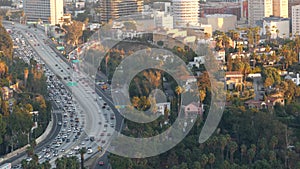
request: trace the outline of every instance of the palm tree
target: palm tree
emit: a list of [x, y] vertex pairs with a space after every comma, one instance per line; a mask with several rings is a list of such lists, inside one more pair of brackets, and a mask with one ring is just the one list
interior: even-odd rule
[[244, 144], [242, 144], [240, 148], [241, 154], [241, 160], [240, 158], [241, 162], [243, 162], [243, 156], [245, 156], [247, 151], [247, 146]]
[[234, 153], [238, 148], [238, 146], [236, 142], [235, 141], [231, 141], [229, 144], [230, 154], [230, 160], [232, 164], [233, 162], [234, 157]]
[[279, 29], [276, 29], [276, 39], [278, 39], [279, 33]]
[[265, 34], [266, 32], [265, 36], [266, 35], [268, 41], [270, 41], [271, 35], [270, 28], [267, 24], [265, 27], [265, 32], [266, 30]]
[[224, 150], [228, 143], [228, 141], [224, 135], [221, 135], [219, 138], [218, 142], [219, 140], [219, 142], [221, 153], [222, 160], [224, 160]]
[[276, 136], [272, 136], [271, 140], [270, 141], [270, 145], [272, 150], [274, 151], [275, 147], [278, 143], [278, 138]]
[[276, 161], [276, 153], [275, 152], [271, 150], [270, 152], [269, 150], [269, 159], [271, 162]]
[[79, 152], [81, 157], [81, 169], [84, 169], [84, 155], [87, 151], [85, 147], [84, 147], [82, 148], [81, 148]]
[[24, 69], [24, 73], [25, 87], [26, 87], [28, 76], [29, 72], [28, 68], [26, 68]]
[[256, 151], [252, 148], [251, 148], [249, 149], [248, 150], [247, 154], [248, 156], [249, 164], [251, 164], [255, 156]]
[[210, 168], [213, 169], [213, 165], [216, 159], [214, 154], [212, 153], [211, 152], [208, 156], [208, 163], [210, 164]]
[[201, 161], [200, 162], [202, 167], [205, 168], [205, 167], [208, 162], [208, 157], [204, 154], [203, 154], [200, 159]]

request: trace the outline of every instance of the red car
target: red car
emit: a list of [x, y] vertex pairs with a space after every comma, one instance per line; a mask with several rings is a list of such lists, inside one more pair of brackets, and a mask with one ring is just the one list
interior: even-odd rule
[[102, 162], [101, 160], [98, 164], [101, 166], [105, 165], [104, 164], [103, 160]]

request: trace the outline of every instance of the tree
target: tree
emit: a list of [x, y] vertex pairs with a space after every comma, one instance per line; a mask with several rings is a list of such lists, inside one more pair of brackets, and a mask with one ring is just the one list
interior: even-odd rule
[[230, 160], [232, 164], [233, 162], [234, 157], [234, 153], [238, 148], [238, 146], [236, 142], [235, 141], [231, 141], [229, 144], [230, 154]]
[[272, 136], [271, 140], [270, 141], [270, 146], [273, 151], [274, 151], [275, 147], [278, 143], [278, 138], [276, 136]]
[[29, 72], [28, 68], [25, 68], [24, 71], [24, 75], [25, 85], [24, 86], [26, 87], [28, 76]]
[[224, 150], [228, 143], [228, 142], [227, 138], [223, 135], [221, 135], [218, 140], [219, 142], [221, 153], [221, 157], [224, 161]]
[[200, 90], [199, 93], [201, 103], [202, 103], [206, 96], [206, 92], [204, 90]]
[[240, 158], [242, 159], [240, 159], [242, 163], [243, 161], [243, 157], [246, 155], [247, 151], [247, 146], [244, 144], [242, 144], [240, 148], [241, 153], [240, 157], [241, 156]]
[[249, 164], [251, 164], [255, 156], [255, 152], [257, 152], [253, 149], [255, 148], [251, 148], [249, 149], [248, 150], [247, 154], [248, 156]]
[[87, 151], [85, 147], [84, 147], [80, 149], [79, 154], [80, 152], [81, 162], [81, 169], [84, 169], [84, 155]]
[[211, 152], [208, 156], [208, 163], [210, 164], [210, 168], [212, 169], [213, 168], [213, 164], [214, 164], [216, 159], [214, 154], [212, 153]]
[[193, 169], [202, 169], [201, 166], [200, 162], [196, 161], [193, 163]]
[[204, 154], [202, 154], [200, 160], [201, 165], [204, 169], [205, 167], [208, 162], [208, 157]]
[[67, 43], [72, 44], [74, 46], [78, 46], [80, 37], [83, 35], [83, 23], [79, 21], [72, 21], [72, 24], [70, 25], [65, 25], [63, 26], [67, 32], [66, 37]]
[[180, 102], [180, 95], [183, 91], [183, 88], [181, 86], [177, 86], [175, 90], [176, 95], [177, 93], [178, 101], [178, 106], [177, 104], [179, 110]]

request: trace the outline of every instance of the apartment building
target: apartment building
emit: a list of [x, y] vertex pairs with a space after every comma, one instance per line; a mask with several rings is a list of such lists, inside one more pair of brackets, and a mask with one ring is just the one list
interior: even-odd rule
[[138, 13], [141, 13], [143, 10], [143, 0], [101, 0], [100, 3], [101, 12], [100, 13], [102, 22], [109, 22], [110, 20], [114, 20], [119, 18], [122, 16], [126, 16]]
[[295, 34], [300, 35], [300, 5], [294, 5], [296, 6], [292, 6], [292, 34], [295, 35]]
[[174, 21], [174, 26], [175, 28], [186, 27], [189, 25], [196, 25], [199, 23], [199, 19], [200, 1], [198, 0], [172, 0], [173, 6], [172, 5]]

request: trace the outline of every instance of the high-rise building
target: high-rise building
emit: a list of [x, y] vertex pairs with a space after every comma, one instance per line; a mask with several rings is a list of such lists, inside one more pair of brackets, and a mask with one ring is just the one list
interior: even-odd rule
[[288, 12], [289, 14], [288, 15], [290, 19], [292, 16], [292, 6], [299, 5], [300, 5], [300, 0], [288, 0]]
[[278, 17], [288, 18], [288, 0], [273, 0], [273, 16]]
[[296, 35], [300, 35], [300, 5], [294, 5], [296, 6], [292, 6], [292, 34], [294, 35], [298, 34]]
[[40, 20], [44, 22], [44, 23], [48, 23], [53, 25], [55, 24], [59, 24], [64, 14], [63, 9], [63, 0], [24, 0], [24, 10], [25, 14], [27, 17], [27, 21], [32, 22], [37, 22]]
[[249, 0], [248, 3], [248, 21], [249, 25], [255, 25], [257, 21], [261, 20], [265, 17], [269, 17], [269, 16], [273, 15], [273, 5], [272, 0]]
[[249, 25], [255, 25], [257, 21], [261, 21], [263, 18], [273, 16], [279, 17], [288, 18], [288, 6], [289, 0], [248, 0], [248, 21]]
[[200, 1], [198, 0], [172, 0], [172, 5], [174, 21], [174, 26], [175, 28], [182, 27], [186, 27], [189, 25], [196, 25], [199, 23], [199, 19], [200, 13], [199, 14], [200, 6]]
[[143, 9], [143, 0], [102, 0], [101, 2], [100, 0], [101, 8], [101, 13], [100, 11], [101, 17], [101, 21], [103, 22], [107, 22], [110, 20], [118, 19], [119, 17], [124, 16], [130, 15], [138, 13], [141, 13]]

